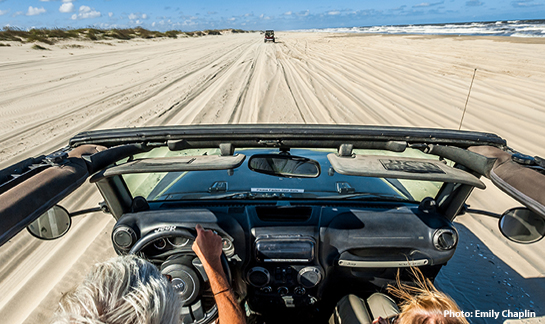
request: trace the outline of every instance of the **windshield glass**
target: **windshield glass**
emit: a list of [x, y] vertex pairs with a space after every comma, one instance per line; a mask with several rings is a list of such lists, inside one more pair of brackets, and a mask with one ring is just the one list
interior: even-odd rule
[[[244, 154], [246, 158], [242, 165], [232, 170], [219, 170], [149, 173], [126, 174], [122, 175], [133, 197], [141, 196], [150, 201], [162, 201], [204, 199], [346, 199], [420, 201], [426, 197], [435, 197], [443, 183], [439, 182], [354, 176], [340, 174], [333, 169], [327, 157], [328, 153], [335, 153], [336, 149], [292, 149], [289, 155], [307, 158], [318, 162], [321, 170], [319, 176], [311, 178], [283, 177], [255, 172], [248, 167], [248, 161], [251, 156], [263, 154], [279, 154], [278, 149], [238, 149], [234, 154]], [[134, 156], [132, 160], [163, 157], [207, 155], [219, 155], [219, 149], [195, 149], [173, 152], [165, 148], [158, 148], [149, 152]], [[354, 150], [355, 155], [384, 155], [430, 159], [430, 156], [416, 150], [408, 149], [403, 153], [375, 150]]]

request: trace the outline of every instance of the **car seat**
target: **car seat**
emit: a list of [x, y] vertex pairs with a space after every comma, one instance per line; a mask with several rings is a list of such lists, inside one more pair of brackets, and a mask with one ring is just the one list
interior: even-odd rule
[[398, 314], [400, 311], [393, 299], [382, 293], [375, 293], [365, 300], [355, 295], [351, 294], [343, 297], [337, 304], [329, 320], [329, 324], [371, 324], [374, 319], [380, 317], [386, 318], [386, 317]]

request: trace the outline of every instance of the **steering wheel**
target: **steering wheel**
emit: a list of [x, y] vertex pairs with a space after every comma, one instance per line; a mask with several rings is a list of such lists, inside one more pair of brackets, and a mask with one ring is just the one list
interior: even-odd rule
[[[175, 289], [181, 297], [183, 303], [181, 315], [182, 323], [187, 324], [211, 324], [218, 316], [218, 312], [214, 297], [208, 285], [208, 278], [199, 259], [192, 250], [187, 250], [170, 256], [161, 266], [161, 272], [171, 278], [171, 282]], [[154, 231], [149, 233], [138, 240], [128, 253], [133, 254], [137, 254], [150, 244], [156, 241], [170, 237], [183, 237], [195, 241], [195, 235], [185, 229], [177, 228], [173, 230], [159, 231]], [[221, 261], [224, 272], [229, 282], [231, 282], [231, 275], [227, 260], [223, 252], [221, 255]]]

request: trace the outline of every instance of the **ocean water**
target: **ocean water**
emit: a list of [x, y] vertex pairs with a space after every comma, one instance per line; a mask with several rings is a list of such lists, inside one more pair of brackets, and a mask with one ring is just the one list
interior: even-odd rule
[[434, 24], [400, 25], [369, 26], [363, 27], [339, 28], [309, 29], [298, 31], [317, 32], [363, 33], [394, 34], [411, 34], [434, 35], [498, 36], [523, 37], [545, 37], [545, 20], [512, 20], [508, 21], [478, 22]]

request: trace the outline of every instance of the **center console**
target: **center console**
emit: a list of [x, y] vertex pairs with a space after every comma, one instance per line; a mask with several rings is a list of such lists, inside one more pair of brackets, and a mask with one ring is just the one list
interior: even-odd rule
[[255, 240], [253, 248], [253, 261], [246, 272], [246, 279], [250, 287], [250, 301], [255, 307], [264, 306], [269, 308], [275, 306], [291, 308], [309, 306], [316, 302], [316, 292], [324, 276], [323, 271], [316, 257], [317, 253], [317, 247], [316, 240], [311, 233], [305, 233], [299, 228], [299, 233], [291, 233], [271, 234], [271, 229], [263, 230], [255, 229]]

